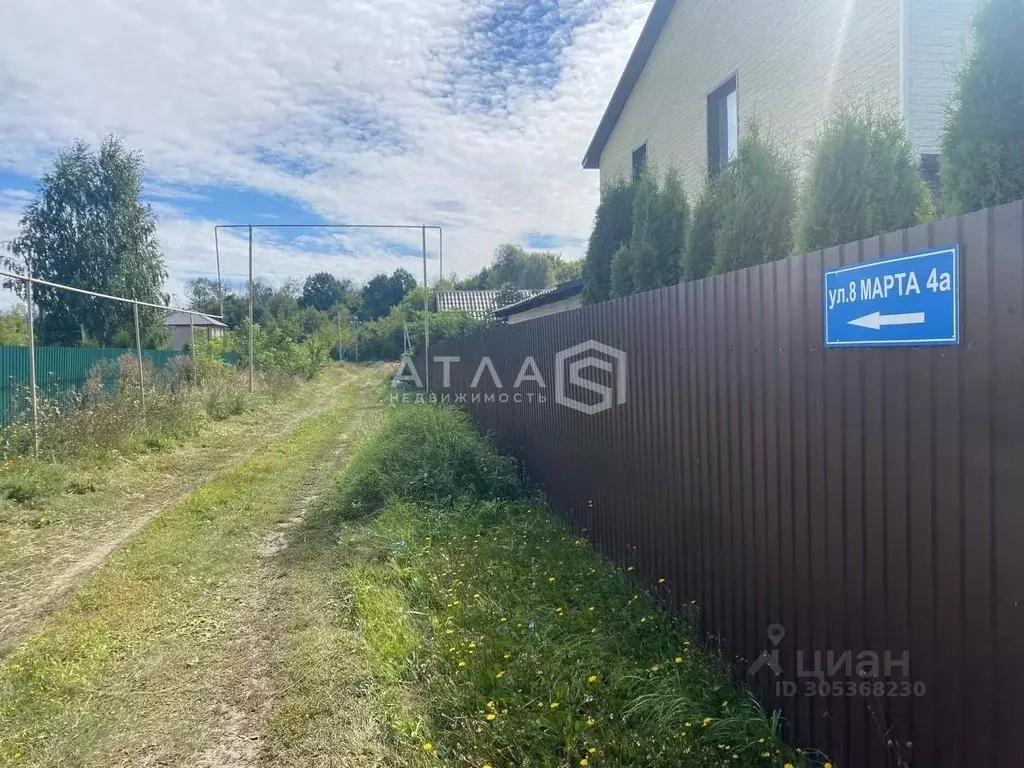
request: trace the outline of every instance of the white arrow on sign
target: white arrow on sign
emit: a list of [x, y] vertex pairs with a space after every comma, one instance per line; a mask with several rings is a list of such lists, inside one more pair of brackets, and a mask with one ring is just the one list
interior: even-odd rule
[[859, 318], [848, 321], [848, 324], [869, 329], [878, 330], [884, 326], [907, 325], [922, 324], [926, 322], [925, 312], [884, 315], [877, 311], [873, 313]]

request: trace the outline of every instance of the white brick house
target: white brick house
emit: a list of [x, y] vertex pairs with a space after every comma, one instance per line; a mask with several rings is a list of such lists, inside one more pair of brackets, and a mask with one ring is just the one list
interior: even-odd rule
[[696, 193], [708, 171], [714, 172], [734, 151], [738, 135], [747, 119], [755, 116], [777, 138], [795, 151], [797, 163], [806, 164], [807, 148], [823, 118], [841, 102], [867, 102], [901, 111], [926, 169], [937, 155], [945, 101], [952, 87], [956, 69], [969, 47], [970, 20], [978, 0], [657, 0], [584, 158], [584, 168], [599, 168], [602, 186], [617, 178], [630, 179], [635, 168], [676, 166], [690, 195]]

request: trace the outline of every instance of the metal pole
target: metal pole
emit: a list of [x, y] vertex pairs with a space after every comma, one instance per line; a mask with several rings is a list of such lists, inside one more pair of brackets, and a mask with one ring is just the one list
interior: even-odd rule
[[439, 268], [440, 278], [443, 279], [444, 277], [443, 266], [443, 229], [439, 227], [438, 229], [439, 235]]
[[198, 387], [198, 373], [196, 365], [195, 339], [194, 324], [194, 315], [190, 314], [189, 316], [190, 322], [190, 348], [193, 366], [193, 385]]
[[133, 304], [134, 312], [136, 346], [139, 368], [140, 396], [140, 402], [143, 415], [145, 415], [144, 380], [144, 372], [140, 330], [139, 311], [138, 303]]
[[359, 361], [359, 322], [357, 318], [355, 321], [355, 362], [358, 363]]
[[338, 322], [339, 344], [338, 352], [339, 360], [339, 365], [341, 365], [343, 361], [343, 343], [342, 326], [341, 313], [339, 310], [338, 315]]
[[26, 290], [27, 306], [28, 352], [29, 361], [30, 397], [32, 415], [33, 447], [33, 455], [38, 457], [39, 447], [38, 424], [38, 404], [36, 378], [34, 323], [32, 282], [28, 282]]
[[254, 305], [253, 288], [253, 229], [251, 223], [248, 228], [248, 273], [249, 303], [248, 307], [249, 317], [249, 389], [250, 393], [254, 393], [254, 371], [253, 348], [253, 309]]
[[423, 266], [424, 286], [424, 298], [423, 302], [424, 310], [424, 339], [425, 389], [428, 394], [430, 391], [430, 369], [429, 346], [429, 309], [428, 305], [429, 297], [429, 293], [427, 281], [427, 258], [426, 235], [426, 226], [424, 225], [421, 230], [422, 234]]
[[215, 245], [218, 285], [218, 295], [220, 302], [220, 315], [223, 316], [224, 312], [224, 294], [222, 284], [221, 271], [219, 255], [219, 236], [218, 228], [215, 226]]

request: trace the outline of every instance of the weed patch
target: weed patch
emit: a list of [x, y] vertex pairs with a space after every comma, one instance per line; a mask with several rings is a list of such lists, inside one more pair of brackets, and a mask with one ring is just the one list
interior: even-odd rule
[[[427, 750], [437, 761], [457, 766], [636, 766], [674, 768], [681, 766], [766, 766], [803, 765], [802, 757], [782, 744], [779, 718], [768, 716], [751, 694], [732, 685], [722, 660], [699, 644], [695, 605], [678, 617], [672, 616], [624, 569], [616, 568], [549, 514], [543, 502], [513, 485], [508, 500], [495, 493], [470, 495], [463, 475], [418, 497], [423, 485], [411, 484], [413, 502], [398, 501], [404, 483], [391, 464], [372, 464], [374, 457], [392, 456], [397, 425], [416, 419], [415, 439], [403, 441], [404, 465], [436, 478], [438, 452], [431, 425], [465, 424], [463, 417], [444, 408], [416, 407], [398, 413], [361, 448], [355, 476], [341, 482], [339, 492], [357, 500], [365, 478], [372, 478], [373, 500], [391, 498], [372, 520], [343, 525], [339, 545], [357, 560], [343, 571], [356, 595], [355, 610], [373, 659], [375, 678], [392, 693], [382, 698], [393, 709], [392, 728], [410, 760]], [[478, 451], [492, 450], [473, 436]], [[388, 435], [387, 452], [380, 450], [382, 435]]]

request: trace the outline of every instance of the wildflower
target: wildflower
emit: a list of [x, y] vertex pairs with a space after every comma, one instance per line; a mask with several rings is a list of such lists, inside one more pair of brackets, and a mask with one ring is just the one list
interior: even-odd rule
[[505, 673], [504, 671], [498, 671], [500, 672], [496, 673], [496, 679], [500, 679], [504, 677]]
[[631, 572], [634, 571], [634, 567], [633, 566], [629, 566], [627, 569], [627, 572]]
[[684, 641], [683, 645], [687, 647], [690, 646], [690, 642], [688, 641]]
[[826, 762], [823, 767], [824, 768], [833, 768], [833, 766], [831, 762]]
[[659, 578], [658, 581], [659, 584], [664, 584], [666, 581], [666, 579], [664, 578]]
[[585, 758], [584, 758], [580, 760], [579, 765], [584, 767], [589, 765], [589, 761]]
[[481, 597], [479, 593], [475, 593], [473, 596], [474, 599], [480, 599], [480, 597]]
[[588, 609], [588, 611], [592, 611], [591, 612], [595, 610], [595, 606], [589, 606]]
[[597, 675], [591, 675], [587, 678], [587, 682], [590, 684], [595, 684], [598, 680], [599, 679]]
[[589, 727], [593, 727], [596, 723], [596, 721], [592, 718], [588, 718], [587, 722], [587, 726]]
[[555, 701], [557, 702], [551, 702], [549, 706], [551, 708], [550, 709], [554, 710], [558, 708], [560, 706], [559, 702]]
[[491, 764], [487, 763], [482, 766], [482, 768], [492, 768]]
[[504, 655], [504, 659], [508, 660], [511, 659], [511, 653], [507, 653]]
[[487, 713], [486, 716], [486, 720], [488, 721], [492, 721], [496, 719], [497, 715], [494, 713]]
[[468, 646], [469, 650], [470, 648], [471, 650], [476, 648], [476, 644], [474, 643], [470, 643]]
[[764, 758], [770, 758], [771, 754], [770, 753], [766, 751], [761, 753], [761, 757]]
[[548, 582], [551, 583], [555, 583], [556, 579], [554, 576], [548, 578]]
[[458, 668], [463, 668], [467, 666], [467, 665], [466, 661], [462, 660], [460, 660], [458, 664]]
[[690, 724], [692, 723], [688, 721], [684, 723], [685, 728], [690, 728], [692, 724]]
[[659, 671], [659, 667], [658, 665], [654, 665], [650, 668], [650, 672], [655, 673]]
[[677, 656], [674, 660], [674, 663], [678, 664], [682, 663], [683, 660], [682, 657]]
[[505, 617], [503, 617], [500, 619], [500, 623], [505, 623], [507, 622], [507, 618]]
[[598, 751], [595, 747], [590, 747], [588, 750], [589, 754], [594, 755], [596, 755]]
[[428, 742], [423, 744], [422, 748], [424, 751], [430, 753], [433, 749], [433, 744]]
[[[703, 719], [702, 723], [702, 727], [706, 727], [712, 723], [712, 718], [708, 717], [707, 717]], [[792, 766], [789, 766], [789, 768], [792, 768]]]
[[793, 764], [791, 763], [786, 763], [784, 767], [785, 768], [794, 768]]
[[591, 633], [596, 633], [597, 629], [596, 627], [591, 629]]

